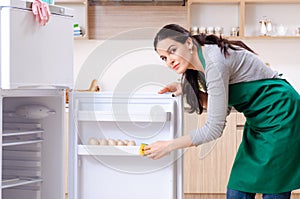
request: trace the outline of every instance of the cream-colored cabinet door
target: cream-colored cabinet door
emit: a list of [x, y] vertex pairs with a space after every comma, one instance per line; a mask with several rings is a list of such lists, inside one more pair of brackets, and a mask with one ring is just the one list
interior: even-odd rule
[[[236, 120], [236, 112], [232, 112], [227, 118], [226, 127], [221, 137], [215, 141], [196, 147], [192, 147], [186, 150], [184, 154], [184, 193], [226, 193], [228, 179], [237, 149]], [[186, 113], [184, 116], [184, 128], [185, 134], [196, 128], [201, 126], [205, 123], [206, 119], [206, 112], [201, 115], [191, 114]]]

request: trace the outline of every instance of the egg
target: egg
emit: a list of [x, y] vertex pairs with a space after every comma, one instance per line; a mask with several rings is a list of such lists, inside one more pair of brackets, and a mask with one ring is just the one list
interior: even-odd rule
[[129, 141], [127, 145], [128, 146], [136, 146], [136, 145], [135, 141], [131, 140], [133, 141]]
[[99, 145], [99, 142], [96, 138], [92, 137], [91, 137], [88, 142], [89, 145]]
[[122, 140], [118, 140], [117, 143], [118, 146], [124, 146], [125, 144]]
[[108, 145], [108, 140], [100, 138], [98, 141], [99, 141], [100, 145]]
[[128, 145], [129, 140], [124, 140], [123, 143], [124, 141], [124, 145]]
[[108, 145], [112, 146], [116, 146], [116, 144], [117, 144], [115, 140], [112, 139], [108, 139]]

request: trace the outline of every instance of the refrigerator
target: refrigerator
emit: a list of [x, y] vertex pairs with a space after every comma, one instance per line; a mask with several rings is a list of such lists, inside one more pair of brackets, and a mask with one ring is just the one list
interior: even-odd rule
[[106, 199], [126, 198], [137, 199], [141, 198], [148, 199], [183, 199], [183, 175], [182, 150], [175, 151], [158, 160], [153, 160], [147, 157], [143, 156], [141, 146], [146, 145], [158, 140], [169, 140], [182, 135], [182, 102], [181, 97], [172, 97], [171, 94], [158, 94], [145, 92], [135, 93], [118, 93], [110, 92], [88, 93], [73, 92], [70, 104], [70, 121], [69, 148], [69, 199], [97, 199], [101, 198]]
[[[158, 160], [152, 160], [142, 155], [141, 146], [152, 143], [157, 140], [168, 140], [182, 135], [182, 101], [180, 97], [173, 97], [169, 94], [158, 94], [146, 92], [132, 93], [96, 92], [73, 92], [73, 11], [64, 7], [49, 5], [52, 14], [50, 20], [46, 26], [41, 26], [36, 22], [31, 10], [31, 3], [19, 0], [1, 0], [0, 5], [0, 97], [1, 104], [0, 119], [0, 130], [1, 138], [0, 162], [1, 188], [0, 199], [65, 199], [65, 176], [68, 172], [68, 199], [105, 199], [128, 198], [136, 199], [140, 198], [149, 199], [183, 199], [182, 150], [177, 150]], [[66, 161], [66, 137], [68, 133], [68, 161]], [[66, 103], [66, 89], [69, 89], [68, 103]], [[68, 132], [66, 130], [66, 114], [68, 118]]]
[[0, 165], [1, 184], [0, 199], [65, 199], [66, 134], [65, 130], [66, 88], [72, 89], [73, 85], [73, 17], [72, 10], [62, 7], [50, 5], [51, 17], [49, 23], [45, 26], [41, 26], [36, 22], [31, 10], [32, 3], [19, 0], [0, 0], [0, 105], [0, 132], [1, 136]]

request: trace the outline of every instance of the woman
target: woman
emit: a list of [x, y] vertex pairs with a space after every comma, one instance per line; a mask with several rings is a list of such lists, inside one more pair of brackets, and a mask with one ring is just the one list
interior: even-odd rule
[[280, 78], [278, 73], [267, 67], [249, 47], [240, 41], [231, 41], [212, 35], [203, 34], [191, 36], [187, 30], [175, 24], [170, 24], [162, 28], [157, 34], [154, 41], [155, 50], [167, 65], [179, 74], [182, 74], [182, 81], [181, 85], [173, 83], [162, 89], [159, 93], [172, 92], [176, 95], [183, 93], [190, 107], [190, 112], [202, 113], [203, 108], [207, 108], [207, 120], [205, 125], [187, 135], [171, 140], [155, 142], [145, 147], [145, 154], [152, 159], [157, 159], [162, 157], [174, 150], [187, 147], [200, 145], [220, 137], [225, 126], [227, 116], [230, 112], [231, 105], [239, 112], [243, 112], [247, 120], [245, 124], [242, 143], [241, 143], [233, 165], [228, 185], [227, 194], [228, 199], [254, 198], [256, 193], [263, 193], [264, 199], [275, 198], [285, 199], [290, 198], [292, 190], [300, 188], [300, 96], [287, 81]]

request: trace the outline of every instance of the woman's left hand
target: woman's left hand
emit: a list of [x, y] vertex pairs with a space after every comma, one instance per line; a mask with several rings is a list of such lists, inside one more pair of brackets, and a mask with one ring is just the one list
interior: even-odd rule
[[40, 0], [33, 0], [32, 7], [32, 11], [35, 16], [36, 20], [40, 25], [45, 26], [49, 20], [51, 15], [49, 7], [47, 3], [43, 2]]
[[171, 146], [170, 148], [171, 142], [172, 141], [158, 141], [146, 146], [145, 146], [144, 150], [144, 154], [148, 157], [154, 159], [152, 160], [156, 160], [159, 159], [168, 154], [171, 152]]

